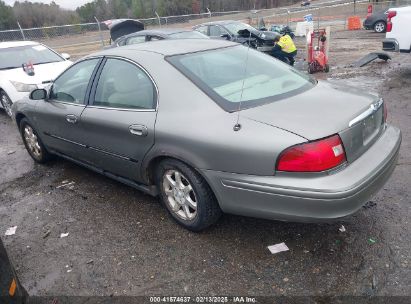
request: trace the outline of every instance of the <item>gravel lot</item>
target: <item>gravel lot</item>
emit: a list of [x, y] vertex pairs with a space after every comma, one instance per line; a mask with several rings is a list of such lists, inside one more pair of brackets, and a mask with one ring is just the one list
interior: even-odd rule
[[[35, 165], [26, 152], [14, 123], [0, 110], [0, 233], [15, 265], [21, 281], [31, 295], [130, 295], [254, 295], [332, 296], [349, 295], [411, 296], [411, 222], [411, 106], [411, 55], [396, 53], [388, 64], [376, 61], [363, 68], [351, 68], [348, 64], [371, 51], [380, 50], [382, 36], [367, 31], [343, 32], [334, 33], [330, 54], [332, 70], [326, 75], [319, 73], [316, 77], [349, 84], [380, 93], [388, 104], [390, 122], [402, 129], [403, 141], [398, 165], [392, 177], [381, 191], [356, 214], [340, 221], [327, 224], [309, 224], [287, 223], [225, 215], [219, 223], [207, 231], [197, 234], [188, 232], [175, 224], [156, 200], [128, 187], [58, 158], [46, 165]], [[285, 241], [290, 251], [271, 256], [267, 246]], [[10, 226], [18, 226], [15, 236], [4, 237], [4, 232]], [[59, 187], [65, 181], [74, 182], [73, 186]], [[66, 238], [60, 238], [60, 233], [70, 233]], [[342, 224], [347, 232], [338, 231]]]

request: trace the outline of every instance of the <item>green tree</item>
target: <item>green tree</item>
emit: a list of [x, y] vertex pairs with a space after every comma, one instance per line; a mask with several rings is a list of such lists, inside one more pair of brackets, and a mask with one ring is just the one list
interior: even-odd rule
[[12, 7], [9, 6], [5, 4], [6, 3], [0, 0], [0, 29], [3, 29], [1, 30], [16, 28], [17, 26], [16, 21]]

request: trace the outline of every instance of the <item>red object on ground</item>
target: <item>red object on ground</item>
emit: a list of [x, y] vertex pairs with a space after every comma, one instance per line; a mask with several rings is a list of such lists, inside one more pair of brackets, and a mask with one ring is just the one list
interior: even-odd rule
[[348, 18], [348, 30], [358, 30], [362, 28], [361, 23], [361, 18], [360, 20], [359, 16], [352, 16]]
[[308, 72], [312, 74], [313, 73], [321, 71], [328, 72], [329, 70], [327, 49], [328, 39], [325, 29], [320, 29], [312, 32], [308, 44], [308, 54], [307, 58], [308, 64]]

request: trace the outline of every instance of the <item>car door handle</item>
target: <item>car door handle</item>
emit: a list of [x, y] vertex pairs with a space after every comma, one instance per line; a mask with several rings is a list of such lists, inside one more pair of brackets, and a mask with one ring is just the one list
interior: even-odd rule
[[146, 126], [142, 125], [131, 125], [129, 128], [129, 132], [134, 135], [140, 136], [144, 137], [148, 135], [148, 130]]
[[78, 119], [76, 115], [70, 114], [68, 115], [66, 115], [66, 121], [73, 124], [77, 123]]

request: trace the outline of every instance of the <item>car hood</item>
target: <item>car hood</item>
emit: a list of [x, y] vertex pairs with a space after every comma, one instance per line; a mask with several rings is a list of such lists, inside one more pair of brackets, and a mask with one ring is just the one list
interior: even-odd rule
[[318, 139], [341, 132], [349, 127], [349, 122], [370, 107], [370, 105], [378, 99], [378, 96], [364, 93], [354, 88], [332, 84], [328, 82], [319, 82], [316, 86], [300, 94], [285, 99], [242, 111], [242, 116], [253, 120], [289, 131], [310, 140]]
[[42, 84], [42, 82], [54, 80], [59, 74], [72, 64], [71, 60], [45, 64], [34, 65], [34, 75], [30, 76], [24, 71], [22, 67], [13, 69], [5, 70], [0, 70], [0, 78], [4, 78], [11, 81], [15, 81], [28, 84]]

